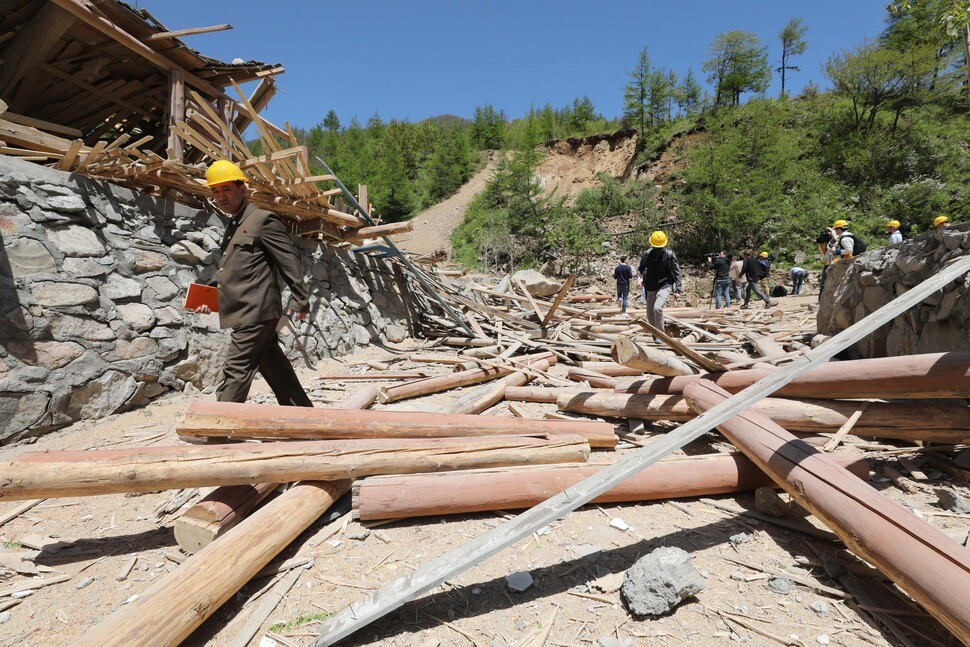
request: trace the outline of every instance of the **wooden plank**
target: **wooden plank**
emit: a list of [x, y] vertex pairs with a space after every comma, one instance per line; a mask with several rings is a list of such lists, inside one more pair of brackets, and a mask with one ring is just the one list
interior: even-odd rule
[[221, 24], [212, 26], [193, 28], [171, 31], [160, 32], [149, 36], [146, 40], [151, 41], [155, 41], [164, 39], [179, 38], [183, 36], [194, 35], [229, 30], [233, 29], [232, 24]]
[[77, 129], [42, 120], [29, 117], [7, 111], [2, 113], [4, 119], [11, 122], [40, 129], [45, 131], [73, 137], [82, 137], [81, 131]]
[[325, 647], [351, 634], [380, 617], [527, 536], [611, 489], [621, 482], [743, 411], [803, 373], [826, 362], [839, 352], [857, 342], [970, 270], [970, 255], [943, 267], [938, 273], [805, 354], [802, 358], [768, 376], [677, 429], [628, 454], [610, 466], [483, 535], [430, 562], [338, 612], [322, 623], [314, 647]]
[[528, 290], [524, 282], [517, 278], [512, 279], [516, 285], [522, 292], [526, 298], [529, 304], [532, 308], [539, 322], [544, 321], [545, 317], [539, 308], [530, 292]]

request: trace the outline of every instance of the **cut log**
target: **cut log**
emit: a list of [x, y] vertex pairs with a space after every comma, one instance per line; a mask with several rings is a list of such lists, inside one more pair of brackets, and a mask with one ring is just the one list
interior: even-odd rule
[[406, 411], [326, 409], [218, 402], [195, 402], [190, 404], [177, 430], [180, 435], [188, 437], [229, 437], [243, 439], [325, 439], [382, 438], [431, 438], [543, 433], [571, 433], [584, 435], [593, 447], [614, 448], [616, 441], [613, 425], [589, 421], [537, 421], [455, 414]]
[[228, 532], [222, 541], [211, 543], [152, 586], [134, 602], [121, 606], [119, 610], [84, 634], [75, 645], [93, 647], [126, 646], [146, 644], [175, 645], [179, 644], [330, 507], [349, 488], [350, 480], [329, 483], [310, 482], [298, 484]]
[[586, 439], [574, 434], [535, 435], [531, 436], [493, 436], [485, 438], [384, 439], [183, 446], [104, 450], [48, 452], [28, 452], [11, 461], [0, 463], [0, 499], [16, 499], [82, 496], [127, 492], [142, 492], [192, 487], [341, 479], [377, 474], [417, 472], [528, 464], [584, 462], [590, 453]]
[[340, 402], [339, 407], [345, 410], [360, 410], [367, 409], [376, 402], [380, 387], [377, 385], [369, 385], [358, 389], [347, 398]]
[[[503, 399], [507, 388], [511, 386], [521, 386], [526, 384], [534, 378], [536, 374], [517, 371], [512, 374], [490, 383], [477, 388], [456, 399], [441, 409], [441, 413], [462, 414], [476, 414], [484, 411]], [[539, 371], [547, 371], [551, 365], [548, 361], [544, 360], [530, 365]]]
[[190, 554], [196, 553], [241, 521], [279, 485], [274, 483], [263, 483], [252, 485], [240, 485], [219, 487], [184, 513], [174, 524], [174, 535], [180, 548]]
[[613, 377], [620, 376], [642, 376], [644, 371], [638, 368], [624, 365], [616, 362], [604, 361], [581, 361], [577, 364], [580, 368], [596, 372], [604, 375]]
[[[402, 384], [382, 388], [378, 395], [378, 399], [382, 404], [408, 398], [435, 393], [462, 386], [466, 386], [492, 380], [507, 375], [516, 369], [511, 363], [507, 366], [487, 366], [440, 376], [431, 377]], [[545, 352], [516, 358], [519, 365], [528, 364], [542, 360], [551, 360], [556, 356], [550, 352]]]
[[522, 387], [508, 387], [505, 392], [505, 399], [511, 401], [546, 403], [555, 403], [560, 395], [567, 394], [596, 392], [615, 393], [612, 388], [600, 389], [556, 389], [544, 387], [535, 387], [526, 386]]
[[[528, 508], [562, 491], [599, 470], [596, 466], [553, 467], [466, 471], [403, 476], [396, 475], [367, 478], [355, 484], [353, 505], [362, 521]], [[612, 503], [681, 498], [747, 491], [772, 484], [771, 479], [739, 452], [663, 460], [621, 483], [590, 503]], [[868, 465], [859, 451], [843, 450], [831, 455], [861, 478], [868, 478]]]
[[[774, 395], [797, 398], [827, 398], [840, 399], [947, 398], [970, 397], [970, 352], [952, 352], [833, 362], [811, 369], [777, 391]], [[778, 371], [750, 369], [700, 376], [683, 376], [645, 380], [617, 380], [616, 388], [618, 392], [649, 394], [671, 394], [682, 393], [687, 385], [701, 381], [714, 383], [731, 393], [735, 393]]]
[[567, 373], [567, 377], [571, 380], [577, 382], [588, 382], [592, 387], [601, 388], [615, 388], [618, 379], [607, 376], [600, 373], [576, 367], [570, 367]]
[[614, 361], [622, 365], [635, 368], [645, 372], [668, 377], [680, 375], [691, 375], [696, 372], [688, 365], [672, 354], [659, 349], [643, 347], [627, 337], [619, 337], [613, 342], [611, 353]]
[[[880, 570], [911, 596], [964, 643], [970, 644], [970, 562], [965, 550], [943, 534], [867, 484], [852, 476], [829, 456], [807, 445], [760, 413], [749, 409], [717, 426], [720, 431], [801, 505], [809, 510], [842, 538], [853, 552]], [[731, 398], [729, 393], [708, 382], [700, 382], [686, 388], [685, 397], [700, 414]]]
[[[970, 441], [970, 409], [960, 404], [933, 405], [917, 403], [870, 403], [853, 426], [853, 434], [885, 438], [958, 444]], [[696, 414], [683, 397], [675, 395], [646, 395], [583, 391], [559, 394], [556, 405], [560, 410], [599, 416], [682, 422], [692, 419]], [[779, 398], [766, 398], [752, 407], [788, 430], [809, 433], [835, 433], [860, 409], [860, 402], [825, 400], [802, 400]]]

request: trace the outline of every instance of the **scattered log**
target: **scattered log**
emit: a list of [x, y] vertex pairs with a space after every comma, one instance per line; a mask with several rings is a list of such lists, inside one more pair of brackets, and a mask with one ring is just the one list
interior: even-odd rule
[[610, 377], [625, 376], [642, 376], [644, 371], [638, 368], [633, 367], [610, 361], [581, 361], [577, 364], [580, 368], [596, 372]]
[[219, 487], [184, 513], [174, 524], [174, 534], [179, 547], [187, 553], [194, 554], [222, 535], [245, 518], [261, 502], [279, 486], [275, 483], [261, 483], [253, 485], [239, 485]]
[[[870, 403], [860, 415], [860, 402], [845, 401], [773, 398], [769, 397], [755, 404], [753, 408], [787, 429], [805, 433], [834, 433], [854, 417], [853, 434], [907, 440], [960, 444], [970, 440], [970, 411], [965, 405], [955, 404], [887, 403]], [[683, 397], [675, 395], [651, 395], [580, 391], [572, 391], [558, 395], [557, 406], [559, 410], [599, 416], [682, 422], [692, 419], [696, 414]]]
[[570, 367], [567, 373], [567, 377], [571, 380], [577, 382], [588, 382], [592, 387], [599, 388], [614, 388], [618, 380], [600, 373], [576, 367]]
[[[431, 394], [462, 386], [466, 386], [492, 380], [509, 374], [516, 368], [511, 363], [506, 366], [487, 366], [440, 376], [431, 377], [402, 384], [382, 388], [378, 395], [378, 400], [382, 403], [388, 403], [408, 398]], [[550, 352], [546, 352], [521, 357], [515, 360], [521, 364], [528, 364], [542, 360], [551, 360], [556, 356]]]
[[508, 387], [505, 392], [505, 399], [509, 401], [531, 402], [544, 403], [555, 403], [560, 395], [584, 392], [602, 392], [613, 393], [613, 388], [601, 389], [555, 389], [543, 387], [533, 387], [525, 386], [523, 387]]
[[675, 356], [659, 349], [643, 347], [627, 337], [619, 337], [613, 342], [611, 354], [615, 362], [625, 366], [635, 368], [641, 371], [669, 377], [680, 375], [691, 375], [696, 372], [688, 365]]
[[360, 410], [367, 409], [376, 402], [380, 387], [377, 385], [368, 385], [359, 389], [339, 403], [339, 408], [346, 410]]
[[[801, 505], [809, 510], [842, 538], [851, 551], [881, 570], [964, 643], [970, 643], [970, 596], [965, 594], [970, 588], [970, 562], [965, 551], [942, 533], [909, 512], [899, 504], [881, 495], [869, 485], [852, 476], [827, 455], [803, 443], [764, 415], [749, 409], [717, 426], [720, 431]], [[685, 388], [685, 397], [700, 414], [731, 398], [729, 393], [708, 382], [700, 382]]]
[[[970, 352], [952, 352], [833, 362], [813, 368], [776, 391], [775, 395], [796, 398], [831, 398], [835, 399], [952, 398], [970, 397]], [[731, 393], [736, 393], [777, 371], [750, 369], [698, 376], [681, 376], [648, 380], [617, 380], [616, 388], [618, 392], [649, 394], [672, 394], [683, 393], [686, 386], [699, 381], [711, 382]]]
[[[353, 488], [353, 507], [362, 521], [528, 508], [558, 493], [598, 471], [601, 467], [585, 465], [464, 471], [415, 475], [395, 475], [371, 477], [356, 482]], [[590, 503], [616, 503], [681, 498], [747, 491], [772, 484], [771, 479], [740, 452], [663, 460], [619, 484]], [[843, 450], [831, 455], [862, 479], [868, 477], [868, 465], [859, 451]]]
[[[503, 399], [507, 388], [511, 386], [521, 386], [526, 384], [534, 378], [536, 374], [517, 371], [496, 381], [477, 388], [459, 397], [444, 407], [440, 409], [440, 413], [463, 414], [476, 414], [484, 411]], [[551, 365], [549, 361], [544, 360], [531, 365], [531, 367], [539, 371], [547, 371]]]
[[[128, 492], [141, 492], [192, 487], [341, 479], [384, 473], [403, 473], [542, 463], [584, 462], [589, 455], [589, 445], [583, 437], [573, 434], [535, 434], [531, 436], [494, 436], [483, 438], [381, 439], [182, 446], [86, 451], [30, 452], [0, 464], [0, 499], [21, 499], [45, 497], [82, 496]], [[539, 422], [529, 421], [530, 426], [536, 427]]]
[[116, 612], [84, 634], [76, 644], [82, 647], [127, 647], [146, 643], [147, 638], [153, 644], [178, 645], [334, 503], [350, 486], [349, 480], [328, 483], [310, 482], [298, 484], [228, 532], [222, 541], [211, 543], [152, 586], [134, 602], [120, 607]]
[[241, 439], [299, 439], [438, 438], [475, 435], [480, 436], [543, 433], [566, 433], [582, 435], [588, 439], [592, 447], [615, 447], [616, 440], [612, 425], [590, 421], [544, 422], [456, 414], [407, 411], [326, 409], [218, 402], [195, 402], [190, 404], [177, 430], [179, 434], [188, 437], [229, 437]]

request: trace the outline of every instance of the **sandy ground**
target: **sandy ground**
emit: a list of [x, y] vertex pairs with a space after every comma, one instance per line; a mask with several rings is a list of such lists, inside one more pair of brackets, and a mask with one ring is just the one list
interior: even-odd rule
[[[781, 644], [764, 633], [797, 645], [889, 645], [889, 634], [869, 625], [847, 601], [799, 582], [785, 596], [766, 589], [767, 571], [802, 575], [805, 582], [836, 586], [821, 570], [798, 562], [839, 549], [835, 543], [718, 509], [696, 499], [676, 501], [584, 507], [390, 614], [341, 643], [349, 645], [653, 645]], [[44, 501], [0, 527], [3, 559], [23, 554], [38, 572], [0, 577], [0, 589], [30, 578], [66, 576], [65, 581], [40, 588], [13, 607], [0, 630], [0, 646], [64, 646], [178, 567], [179, 554], [172, 529], [179, 512], [157, 515], [156, 509], [173, 498], [173, 491], [139, 495], [114, 495]], [[373, 526], [368, 534], [346, 515], [333, 523], [317, 521], [274, 561], [302, 556], [314, 559], [250, 644], [274, 645], [311, 645], [321, 618], [510, 519], [510, 513], [485, 513], [447, 517], [418, 518]], [[29, 444], [0, 449], [0, 461], [26, 451], [174, 445], [176, 421], [192, 398], [177, 396], [132, 412], [78, 424]], [[678, 546], [689, 552], [707, 587], [664, 618], [631, 618], [609, 574], [622, 574], [641, 556], [658, 546]], [[318, 406], [332, 406], [361, 383], [326, 379], [329, 374], [372, 371], [386, 364], [394, 370], [448, 371], [446, 366], [408, 363], [411, 353], [428, 354], [425, 342], [411, 341], [320, 364], [300, 376]], [[255, 598], [273, 579], [266, 577], [250, 581], [183, 644], [227, 646], [264, 597]], [[873, 485], [939, 527], [967, 528], [970, 519], [941, 513], [928, 485], [906, 495], [885, 478], [873, 477]], [[929, 635], [922, 644], [947, 644], [923, 611], [892, 593], [894, 586], [881, 578], [866, 577], [864, 586], [876, 594], [889, 594], [880, 606], [902, 606], [897, 619]], [[682, 449], [685, 455], [727, 450], [729, 445], [713, 433]], [[536, 583], [523, 593], [512, 592], [505, 581], [507, 574], [528, 571]], [[33, 534], [57, 539], [54, 548], [35, 552], [20, 545]], [[441, 405], [461, 390], [405, 403], [414, 407]], [[753, 509], [753, 495], [715, 497], [719, 502]], [[539, 418], [554, 406], [523, 403], [527, 415]], [[131, 557], [137, 558], [131, 573], [120, 582], [116, 577]], [[264, 384], [257, 383], [254, 401], [270, 401]], [[610, 462], [614, 452], [595, 451], [591, 461]], [[828, 608], [823, 616], [810, 609], [820, 601]], [[19, 503], [2, 502], [0, 516]], [[966, 483], [950, 485], [970, 497]], [[728, 539], [742, 533], [748, 538], [742, 543]], [[784, 307], [801, 310], [797, 298]], [[610, 526], [620, 518], [630, 529]], [[933, 485], [950, 481], [937, 473]], [[495, 415], [512, 415], [503, 404]], [[646, 432], [640, 442], [649, 442], [655, 430]], [[563, 376], [566, 367], [556, 366], [552, 373]], [[0, 610], [12, 599], [0, 596]], [[871, 463], [879, 475], [882, 463]], [[598, 550], [598, 560], [585, 556]]]

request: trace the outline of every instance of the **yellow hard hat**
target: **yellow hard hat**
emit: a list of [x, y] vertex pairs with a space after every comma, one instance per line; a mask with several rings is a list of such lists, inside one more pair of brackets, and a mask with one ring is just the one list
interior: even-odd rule
[[848, 222], [845, 220], [841, 219], [835, 221], [832, 226], [834, 228], [842, 228], [844, 229], [848, 227]]
[[944, 223], [948, 223], [949, 221], [948, 217], [944, 215], [940, 215], [935, 218], [933, 222], [934, 226], [937, 227]]
[[206, 186], [210, 187], [223, 183], [237, 181], [248, 182], [248, 178], [237, 165], [227, 160], [218, 160], [209, 166], [206, 172]]
[[665, 247], [667, 245], [668, 241], [666, 234], [659, 230], [652, 233], [649, 238], [649, 242], [652, 247], [657, 248]]
[[761, 251], [759, 255], [760, 258], [766, 258], [769, 256], [768, 252], [764, 251]]
[[892, 220], [888, 222], [887, 227], [892, 227], [899, 228], [901, 223], [897, 220]]

